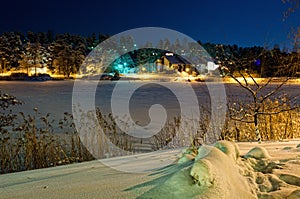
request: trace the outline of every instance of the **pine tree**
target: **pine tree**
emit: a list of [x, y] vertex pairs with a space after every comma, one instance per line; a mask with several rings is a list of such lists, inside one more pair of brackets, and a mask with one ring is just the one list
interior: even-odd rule
[[48, 58], [48, 54], [46, 50], [39, 42], [33, 43], [27, 42], [27, 43], [24, 47], [23, 53], [22, 53], [20, 61], [19, 59], [20, 68], [21, 68], [26, 70], [28, 75], [30, 75], [30, 68], [34, 68], [34, 75], [37, 75], [37, 68], [42, 68], [47, 66]]
[[0, 72], [3, 73], [7, 72], [8, 71], [12, 68], [14, 68], [18, 67], [18, 62], [20, 58], [22, 50], [22, 43], [19, 35], [18, 35], [13, 32], [4, 32], [0, 37]]

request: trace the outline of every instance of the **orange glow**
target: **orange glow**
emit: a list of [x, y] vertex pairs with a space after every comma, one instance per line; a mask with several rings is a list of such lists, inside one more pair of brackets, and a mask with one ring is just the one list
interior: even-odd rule
[[11, 74], [10, 70], [9, 72], [4, 73], [0, 73], [0, 76], [4, 76], [2, 77], [6, 76], [10, 76]]

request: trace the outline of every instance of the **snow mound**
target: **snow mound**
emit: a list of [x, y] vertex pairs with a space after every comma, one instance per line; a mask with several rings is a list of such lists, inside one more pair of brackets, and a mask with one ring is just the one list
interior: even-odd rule
[[281, 150], [292, 150], [294, 148], [292, 147], [285, 147]]
[[269, 158], [271, 157], [266, 149], [262, 147], [255, 147], [251, 149], [244, 157], [245, 158], [253, 158], [258, 159]]
[[300, 197], [300, 189], [296, 189], [298, 190], [295, 190], [288, 195], [287, 198], [288, 199], [299, 199]]
[[214, 146], [219, 149], [234, 160], [237, 161], [237, 159], [238, 159], [240, 155], [238, 145], [233, 142], [223, 140], [221, 141], [216, 142]]
[[280, 174], [279, 177], [281, 180], [291, 185], [300, 186], [300, 177], [294, 175], [288, 174]]
[[292, 146], [294, 147], [290, 146], [289, 146], [282, 148], [283, 151], [298, 152], [300, 152], [300, 145], [299, 143], [296, 147]]
[[240, 168], [236, 162], [238, 152], [238, 148], [233, 144], [235, 143], [221, 141], [214, 146], [203, 145], [198, 149], [198, 153], [194, 160], [188, 157], [194, 152], [185, 151], [183, 156], [179, 159], [185, 159], [172, 166], [173, 168], [168, 168], [168, 172], [175, 169], [177, 171], [170, 174], [165, 175], [165, 180], [160, 185], [155, 187], [137, 198], [163, 198], [169, 198], [173, 199], [178, 198], [182, 199], [197, 198], [202, 198], [211, 199], [220, 198], [241, 199], [239, 198], [248, 199], [257, 198], [254, 189], [250, 185], [245, 177], [239, 172]]
[[[207, 191], [206, 196], [202, 196], [204, 199], [205, 197], [210, 198], [255, 198], [252, 188], [249, 185], [246, 179], [239, 172], [239, 168], [232, 156], [232, 152], [228, 155], [219, 149], [220, 148], [205, 146], [201, 147], [208, 148], [211, 152], [204, 158], [200, 159], [194, 163], [190, 173], [194, 180], [196, 185], [200, 187], [210, 187], [209, 191]], [[234, 145], [229, 142], [224, 143], [218, 146], [222, 146], [226, 145], [230, 149], [235, 149]], [[234, 187], [234, 189], [231, 188]]]
[[279, 190], [283, 183], [276, 175], [272, 174], [264, 174], [260, 172], [256, 173], [255, 181], [260, 192], [263, 193], [267, 193]]

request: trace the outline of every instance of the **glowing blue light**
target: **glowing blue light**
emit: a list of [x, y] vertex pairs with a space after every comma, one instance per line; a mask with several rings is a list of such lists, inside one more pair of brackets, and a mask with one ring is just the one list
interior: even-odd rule
[[261, 65], [261, 61], [262, 60], [258, 59], [254, 61], [254, 63], [256, 66], [260, 66]]

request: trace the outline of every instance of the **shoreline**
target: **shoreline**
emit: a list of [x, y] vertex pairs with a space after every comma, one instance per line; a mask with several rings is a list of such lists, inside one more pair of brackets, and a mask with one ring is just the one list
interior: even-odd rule
[[[195, 80], [191, 80], [187, 77], [167, 76], [153, 76], [149, 75], [151, 76], [144, 76], [140, 77], [136, 76], [121, 76], [120, 79], [116, 80], [105, 79], [101, 80], [101, 79], [93, 77], [89, 78], [58, 78], [54, 77], [46, 78], [33, 77], [25, 78], [11, 78], [8, 76], [0, 76], [0, 81], [4, 81], [11, 82], [15, 81], [18, 82], [36, 82], [57, 81], [75, 81], [79, 80], [86, 81], [112, 82], [127, 82], [142, 81], [165, 82], [178, 82], [189, 83], [187, 82], [194, 83], [208, 83], [213, 82], [220, 83], [237, 84], [237, 82], [233, 79], [229, 77], [202, 77]], [[285, 83], [288, 84], [300, 84], [300, 78], [291, 78]], [[287, 77], [274, 77], [270, 83], [272, 84], [279, 83]], [[258, 84], [259, 83], [265, 83], [270, 79], [268, 78], [255, 78]], [[252, 81], [249, 77], [247, 80], [248, 80], [250, 84], [254, 84], [253, 79]], [[240, 79], [242, 83], [244, 80], [241, 78], [237, 78]]]

